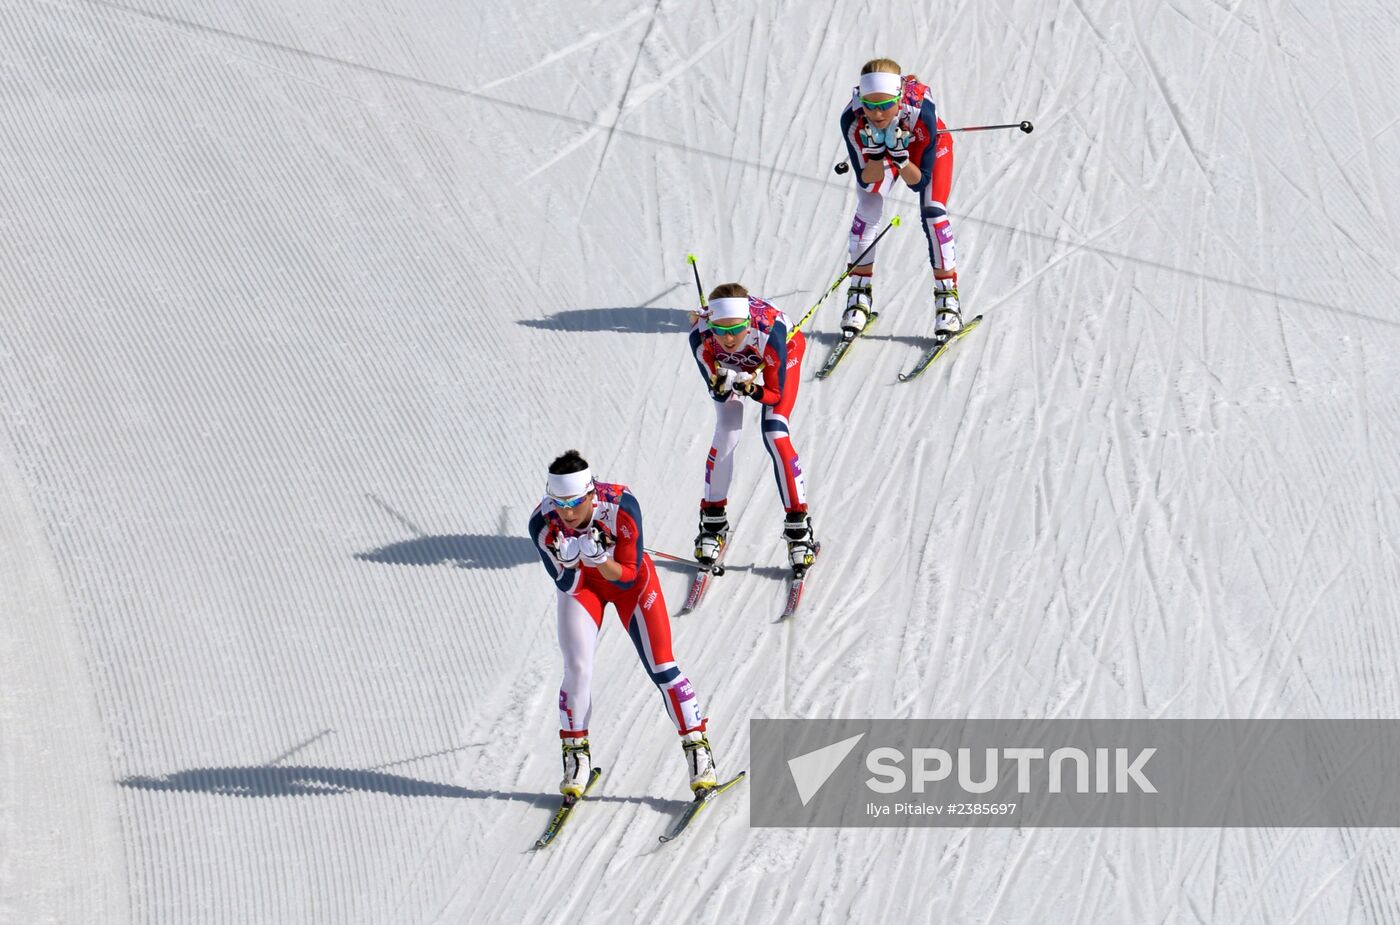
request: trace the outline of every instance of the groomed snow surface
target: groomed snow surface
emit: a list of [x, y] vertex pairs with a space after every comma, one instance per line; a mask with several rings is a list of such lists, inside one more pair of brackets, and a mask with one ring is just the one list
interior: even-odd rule
[[[853, 198], [834, 121], [864, 59], [886, 53], [929, 82], [949, 126], [1033, 119], [1037, 131], [957, 135], [952, 211], [965, 305], [988, 320], [916, 384], [895, 381], [931, 335], [930, 278], [912, 194], [892, 197], [907, 223], [881, 246], [876, 292], [886, 316], [828, 383], [810, 379], [837, 326], [834, 306], [818, 314], [794, 425], [823, 552], [799, 620], [780, 626], [781, 509], [751, 416], [731, 497], [735, 565], [698, 614], [673, 622], [678, 659], [706, 702], [721, 768], [746, 767], [750, 717], [1386, 717], [1400, 713], [1400, 311], [1400, 18], [1391, 2], [971, 3], [545, 3], [2, 0], [0, 11], [0, 707], [0, 921], [22, 923], [613, 921], [1354, 922], [1400, 921], [1400, 838], [1381, 830], [752, 830], [746, 799], [727, 799], [678, 845], [655, 841], [688, 796], [681, 753], [655, 692], [610, 612], [596, 667], [593, 755], [608, 770], [598, 797], [547, 853], [527, 850], [549, 816], [558, 775], [554, 593], [523, 533], [549, 458], [572, 446], [642, 499], [649, 545], [685, 553], [692, 536], [713, 414], [685, 345], [692, 250], [708, 285], [735, 278], [798, 317], [841, 270]], [[687, 576], [662, 570], [674, 610]]]

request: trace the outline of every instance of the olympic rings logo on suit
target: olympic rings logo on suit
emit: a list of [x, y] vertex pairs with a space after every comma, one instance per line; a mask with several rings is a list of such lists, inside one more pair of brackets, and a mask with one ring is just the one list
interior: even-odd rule
[[765, 362], [761, 355], [749, 353], [717, 353], [715, 357], [716, 363], [726, 365], [742, 367], [747, 370], [755, 369]]

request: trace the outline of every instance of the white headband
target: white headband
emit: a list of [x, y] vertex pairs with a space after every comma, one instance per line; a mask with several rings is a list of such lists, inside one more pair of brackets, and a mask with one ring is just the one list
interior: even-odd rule
[[715, 321], [720, 321], [726, 319], [748, 319], [750, 315], [748, 297], [727, 297], [712, 300], [709, 304], [708, 318]]
[[866, 97], [876, 94], [899, 96], [902, 90], [902, 75], [885, 72], [874, 72], [860, 75], [859, 86], [860, 95]]
[[590, 469], [586, 468], [580, 471], [561, 474], [549, 473], [547, 483], [547, 494], [553, 498], [565, 500], [585, 494], [593, 488], [593, 479]]

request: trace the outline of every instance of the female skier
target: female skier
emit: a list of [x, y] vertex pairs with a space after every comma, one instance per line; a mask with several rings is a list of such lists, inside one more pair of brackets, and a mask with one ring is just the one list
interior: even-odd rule
[[[857, 181], [857, 203], [849, 238], [849, 260], [854, 261], [874, 239], [883, 213], [885, 190], [897, 177], [919, 195], [922, 223], [925, 232], [934, 280], [935, 338], [945, 340], [963, 327], [958, 299], [955, 245], [946, 207], [952, 179], [953, 161], [952, 135], [938, 133], [946, 127], [938, 117], [929, 89], [913, 75], [902, 75], [898, 63], [883, 57], [866, 62], [851, 100], [840, 115], [840, 128]], [[843, 335], [851, 337], [863, 330], [872, 312], [872, 290], [875, 250], [869, 252], [862, 263], [851, 268], [847, 308], [842, 320]]]
[[595, 481], [587, 463], [575, 449], [555, 458], [548, 471], [546, 494], [529, 519], [529, 533], [549, 575], [556, 585], [558, 638], [565, 665], [559, 703], [564, 776], [559, 789], [566, 797], [579, 798], [588, 785], [591, 769], [588, 730], [591, 708], [591, 675], [605, 603], [613, 604], [651, 680], [660, 691], [668, 714], [677, 727], [690, 773], [690, 787], [694, 793], [716, 786], [716, 771], [698, 699], [672, 655], [669, 616], [653, 562], [644, 551], [642, 514], [636, 498], [625, 485]]
[[695, 555], [702, 565], [713, 565], [728, 538], [727, 497], [733, 469], [733, 456], [743, 422], [743, 398], [748, 398], [762, 405], [761, 429], [785, 512], [784, 533], [794, 578], [801, 578], [814, 560], [818, 549], [807, 510], [805, 478], [789, 433], [789, 422], [797, 397], [806, 338], [798, 331], [789, 336], [790, 321], [772, 304], [750, 295], [742, 285], [728, 282], [712, 290], [705, 313], [696, 316], [690, 336], [691, 350], [715, 404], [716, 425], [707, 463]]

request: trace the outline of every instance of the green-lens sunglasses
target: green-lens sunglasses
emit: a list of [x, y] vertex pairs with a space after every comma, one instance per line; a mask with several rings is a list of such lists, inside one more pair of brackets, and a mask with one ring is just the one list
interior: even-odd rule
[[745, 319], [732, 324], [724, 325], [718, 324], [713, 321], [708, 321], [708, 326], [712, 332], [723, 334], [733, 334], [740, 333], [748, 327], [749, 321]]
[[882, 111], [894, 107], [899, 101], [899, 97], [894, 97], [887, 100], [873, 101], [866, 97], [860, 96], [860, 102], [863, 107], [875, 111]]

